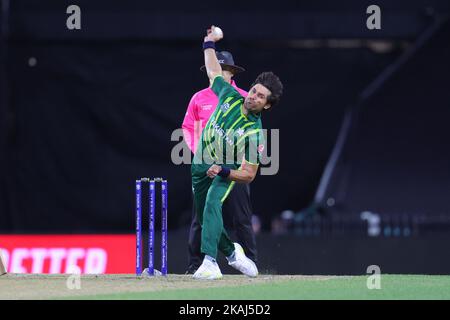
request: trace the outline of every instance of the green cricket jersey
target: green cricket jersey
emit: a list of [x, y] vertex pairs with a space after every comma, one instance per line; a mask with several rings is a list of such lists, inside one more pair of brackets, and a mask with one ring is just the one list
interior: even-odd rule
[[201, 162], [223, 164], [231, 168], [235, 168], [239, 167], [243, 160], [252, 164], [259, 164], [261, 154], [264, 149], [264, 139], [260, 114], [254, 114], [250, 112], [245, 116], [242, 111], [244, 99], [233, 86], [226, 82], [222, 76], [217, 76], [214, 80], [211, 88], [218, 97], [219, 102], [215, 110], [211, 116], [203, 130], [198, 149], [196, 154], [196, 158], [202, 155], [203, 158]]

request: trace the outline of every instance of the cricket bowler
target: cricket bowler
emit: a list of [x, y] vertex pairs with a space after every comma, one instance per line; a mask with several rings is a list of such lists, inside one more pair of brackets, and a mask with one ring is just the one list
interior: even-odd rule
[[205, 255], [202, 263], [192, 277], [196, 279], [221, 279], [222, 274], [216, 260], [219, 250], [226, 256], [229, 265], [250, 277], [255, 277], [259, 274], [256, 264], [246, 256], [242, 246], [231, 241], [223, 225], [222, 212], [222, 205], [235, 183], [251, 183], [256, 175], [260, 160], [260, 155], [264, 149], [264, 139], [262, 131], [261, 113], [276, 105], [279, 101], [283, 90], [283, 85], [277, 76], [271, 72], [261, 73], [254, 82], [245, 98], [229, 83], [222, 77], [222, 69], [216, 56], [216, 50], [215, 43], [224, 37], [221, 31], [216, 33], [212, 25], [204, 39], [203, 47], [206, 71], [210, 81], [212, 91], [217, 95], [219, 102], [204, 129], [195, 154], [191, 170], [195, 205], [199, 222], [202, 227], [201, 238], [201, 252]]

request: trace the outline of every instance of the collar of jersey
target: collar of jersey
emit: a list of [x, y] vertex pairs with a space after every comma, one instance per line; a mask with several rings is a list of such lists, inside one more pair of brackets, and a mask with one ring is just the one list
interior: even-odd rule
[[240, 109], [241, 113], [242, 116], [248, 121], [256, 122], [260, 117], [261, 116], [261, 112], [256, 114], [249, 112], [247, 116], [243, 113], [242, 108], [244, 108], [244, 104], [242, 104]]

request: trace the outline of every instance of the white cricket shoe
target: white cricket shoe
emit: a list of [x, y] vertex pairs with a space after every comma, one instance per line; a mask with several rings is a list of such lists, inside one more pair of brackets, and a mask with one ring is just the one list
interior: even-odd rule
[[235, 250], [234, 255], [235, 253], [235, 259], [231, 261], [230, 260], [227, 256], [228, 264], [231, 266], [242, 273], [250, 277], [256, 277], [258, 274], [258, 270], [255, 263], [245, 255], [245, 253], [242, 247], [238, 243], [234, 243]]
[[211, 280], [218, 279], [222, 278], [222, 274], [220, 269], [216, 261], [211, 261], [205, 258], [202, 264], [201, 265], [194, 274], [192, 278], [206, 280]]

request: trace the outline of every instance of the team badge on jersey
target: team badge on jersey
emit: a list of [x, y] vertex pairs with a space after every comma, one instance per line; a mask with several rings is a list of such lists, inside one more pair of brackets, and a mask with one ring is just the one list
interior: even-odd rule
[[262, 144], [261, 143], [258, 147], [258, 153], [260, 153], [261, 154], [264, 150], [264, 145]]
[[230, 104], [228, 103], [223, 103], [220, 108], [221, 108], [222, 113], [223, 112], [225, 112], [230, 108]]

